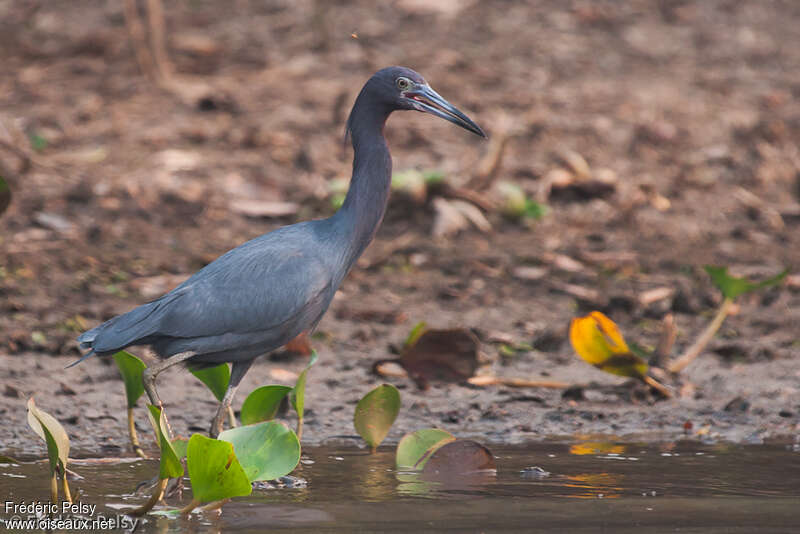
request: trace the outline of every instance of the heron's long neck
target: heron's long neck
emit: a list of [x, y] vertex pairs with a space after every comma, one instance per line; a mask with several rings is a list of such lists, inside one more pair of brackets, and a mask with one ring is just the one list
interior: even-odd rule
[[357, 105], [351, 118], [351, 132], [354, 151], [353, 171], [348, 193], [341, 208], [334, 217], [339, 228], [339, 235], [344, 241], [343, 248], [346, 271], [355, 262], [373, 238], [381, 222], [387, 207], [391, 180], [391, 157], [382, 129], [389, 114]]

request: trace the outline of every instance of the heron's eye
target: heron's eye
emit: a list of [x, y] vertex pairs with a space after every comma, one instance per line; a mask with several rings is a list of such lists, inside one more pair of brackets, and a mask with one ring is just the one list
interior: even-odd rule
[[396, 80], [396, 85], [399, 89], [404, 91], [405, 90], [409, 89], [411, 86], [411, 82], [407, 78], [401, 77]]

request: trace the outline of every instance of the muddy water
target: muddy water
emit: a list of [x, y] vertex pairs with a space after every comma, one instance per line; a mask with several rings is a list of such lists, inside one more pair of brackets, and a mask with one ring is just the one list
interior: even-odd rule
[[[177, 532], [189, 529], [204, 532], [261, 532], [268, 528], [282, 528], [300, 532], [408, 532], [431, 531], [476, 532], [643, 532], [700, 532], [705, 533], [800, 532], [800, 451], [796, 445], [705, 446], [694, 443], [651, 445], [594, 441], [567, 444], [535, 444], [524, 447], [493, 447], [498, 467], [497, 474], [443, 483], [426, 481], [412, 473], [395, 472], [392, 448], [371, 455], [354, 448], [308, 448], [295, 475], [308, 483], [294, 488], [257, 489], [251, 496], [228, 503], [220, 517], [195, 515], [188, 519], [149, 516], [138, 525], [137, 532]], [[71, 483], [78, 501], [99, 505], [93, 516], [115, 517], [120, 510], [143, 501], [144, 497], [129, 494], [138, 482], [156, 474], [155, 461], [88, 463], [74, 462], [73, 469], [85, 478]], [[48, 487], [45, 463], [0, 464], [0, 496], [15, 502], [47, 499]], [[0, 508], [0, 519], [9, 517]]]

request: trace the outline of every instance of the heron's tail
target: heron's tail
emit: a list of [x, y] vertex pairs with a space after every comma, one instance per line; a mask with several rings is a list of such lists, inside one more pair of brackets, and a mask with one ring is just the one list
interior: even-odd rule
[[157, 328], [157, 319], [160, 314], [154, 313], [159, 309], [163, 296], [162, 298], [140, 306], [126, 313], [111, 319], [96, 327], [81, 334], [77, 339], [81, 349], [90, 351], [69, 366], [77, 365], [77, 364], [95, 354], [101, 355], [112, 354], [131, 345], [139, 344], [154, 332]]

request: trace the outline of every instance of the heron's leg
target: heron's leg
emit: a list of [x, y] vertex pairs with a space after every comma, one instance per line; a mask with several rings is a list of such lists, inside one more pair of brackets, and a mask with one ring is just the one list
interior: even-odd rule
[[[143, 385], [151, 404], [158, 407], [163, 411], [163, 405], [157, 392], [155, 383], [158, 375], [165, 370], [196, 355], [194, 351], [187, 351], [169, 357], [152, 366], [146, 367], [142, 374]], [[167, 427], [169, 434], [169, 438], [172, 439], [173, 433], [165, 415], [165, 421], [167, 421]]]
[[[240, 383], [245, 374], [249, 369], [253, 360], [233, 363], [228, 387], [214, 418], [209, 433], [212, 438], [216, 438], [221, 433], [223, 429], [225, 417], [232, 413], [231, 404]], [[233, 424], [233, 419], [230, 424]]]

